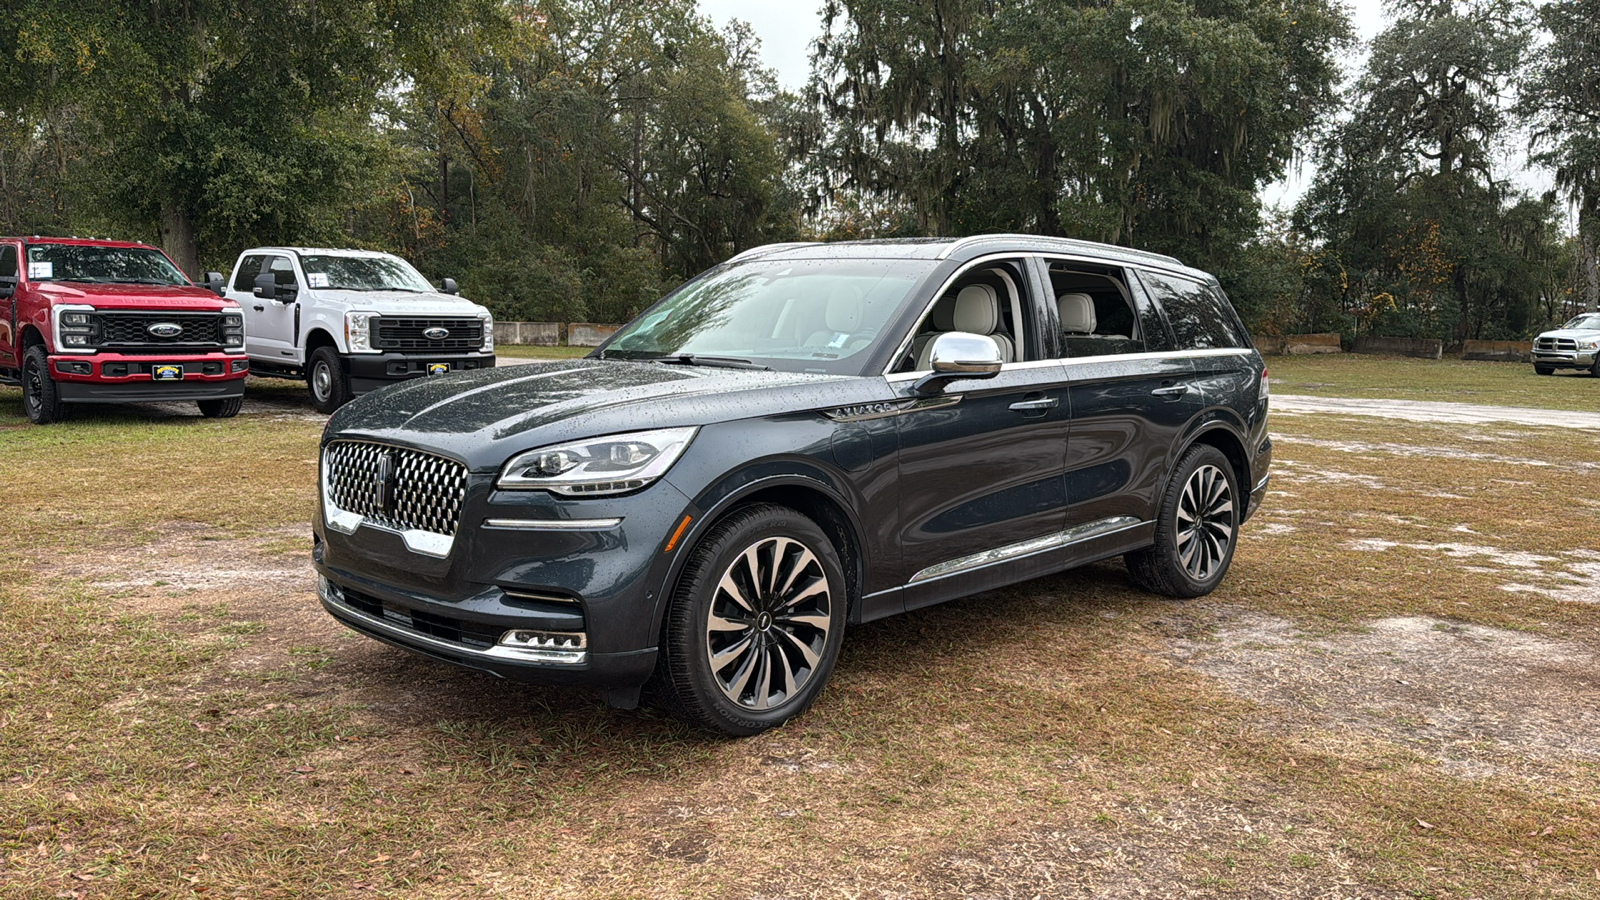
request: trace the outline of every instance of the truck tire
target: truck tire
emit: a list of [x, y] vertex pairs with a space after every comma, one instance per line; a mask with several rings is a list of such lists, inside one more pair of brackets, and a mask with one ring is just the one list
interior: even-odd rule
[[231, 418], [237, 415], [242, 405], [242, 397], [199, 400], [197, 404], [202, 415], [207, 418]]
[[50, 377], [48, 355], [43, 345], [34, 345], [26, 350], [23, 357], [22, 378], [24, 412], [33, 424], [45, 425], [64, 420], [68, 414], [68, 407], [60, 398], [56, 384]]
[[349, 378], [334, 347], [322, 346], [312, 353], [306, 370], [311, 403], [319, 413], [332, 413], [351, 399]]
[[1555, 368], [1548, 366], [1535, 365], [1534, 369], [1537, 375], [1544, 376], [1548, 376], [1553, 374]]

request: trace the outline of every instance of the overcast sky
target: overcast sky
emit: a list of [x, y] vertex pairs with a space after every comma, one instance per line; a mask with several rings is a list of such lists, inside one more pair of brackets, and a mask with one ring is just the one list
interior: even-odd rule
[[[821, 32], [821, 0], [699, 0], [700, 9], [721, 29], [733, 17], [748, 22], [761, 40], [761, 55], [767, 66], [775, 70], [781, 84], [793, 91], [803, 87], [809, 75], [810, 44]], [[1296, 171], [1291, 169], [1287, 178], [1264, 189], [1261, 197], [1269, 205], [1291, 206], [1309, 185], [1314, 171], [1308, 163]], [[1385, 23], [1383, 0], [1349, 0], [1347, 4], [1358, 36], [1362, 41], [1369, 41], [1381, 31]], [[1529, 190], [1546, 190], [1550, 183], [1549, 175], [1541, 171], [1526, 171], [1513, 178]], [[1366, 51], [1362, 49], [1346, 63], [1352, 75], [1359, 67]], [[1524, 153], [1512, 152], [1512, 162], [1520, 170]]]

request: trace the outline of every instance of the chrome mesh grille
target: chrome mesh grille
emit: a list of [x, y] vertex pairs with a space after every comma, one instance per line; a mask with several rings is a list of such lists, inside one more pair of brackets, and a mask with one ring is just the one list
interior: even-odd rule
[[373, 524], [399, 531], [419, 531], [453, 537], [457, 529], [467, 482], [467, 467], [447, 458], [400, 447], [361, 441], [334, 441], [324, 450], [324, 476], [328, 500], [341, 511], [361, 515]]

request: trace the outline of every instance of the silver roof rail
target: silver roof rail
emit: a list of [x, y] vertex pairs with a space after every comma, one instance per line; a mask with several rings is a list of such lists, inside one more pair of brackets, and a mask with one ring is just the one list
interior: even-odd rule
[[1006, 233], [968, 236], [954, 240], [939, 253], [938, 258], [945, 259], [961, 248], [993, 240], [1028, 241], [1051, 245], [1065, 251], [1085, 252], [1101, 255], [1112, 253], [1169, 265], [1184, 266], [1177, 258], [1159, 253], [1097, 242], [1041, 235]]
[[800, 242], [783, 242], [764, 245], [748, 249], [737, 254], [725, 261], [730, 263], [736, 261], [776, 251], [790, 248], [816, 245], [818, 242], [798, 241]]

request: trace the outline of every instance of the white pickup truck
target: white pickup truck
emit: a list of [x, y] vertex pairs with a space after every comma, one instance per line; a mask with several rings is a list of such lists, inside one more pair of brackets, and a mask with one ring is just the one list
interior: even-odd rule
[[242, 252], [227, 283], [225, 296], [240, 303], [246, 320], [246, 346], [252, 374], [306, 380], [313, 406], [320, 412], [332, 412], [354, 396], [402, 379], [495, 366], [492, 316], [486, 308], [456, 295], [455, 281], [446, 278], [438, 291], [406, 261], [387, 253], [345, 249], [266, 247]]

